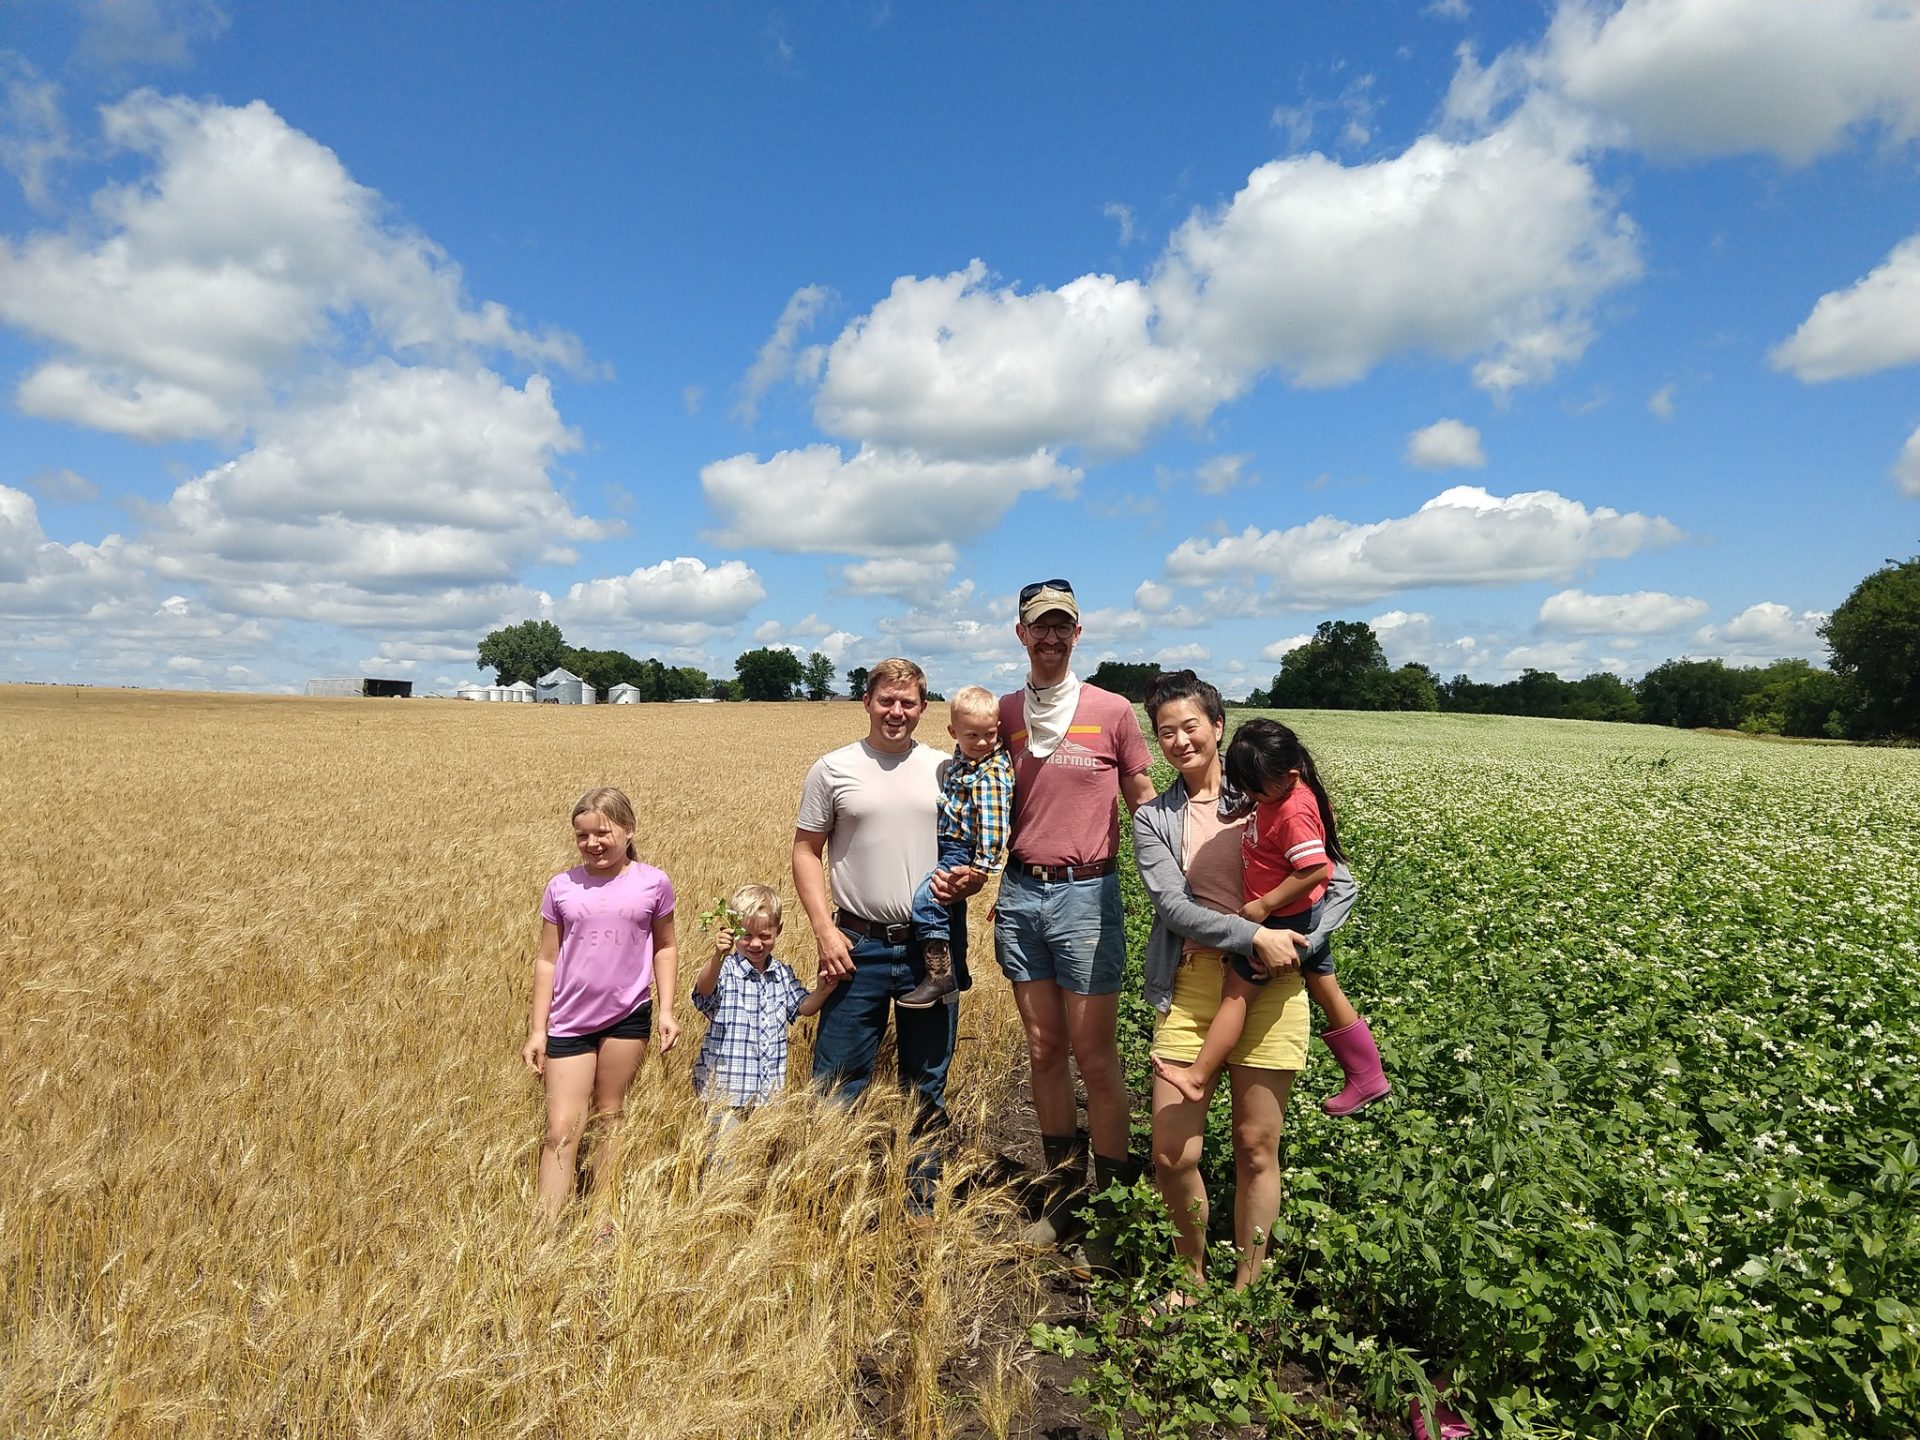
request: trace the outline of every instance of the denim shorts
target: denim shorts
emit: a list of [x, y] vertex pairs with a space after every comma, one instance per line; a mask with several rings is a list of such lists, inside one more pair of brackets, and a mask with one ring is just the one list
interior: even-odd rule
[[1053, 882], [1038, 879], [1009, 865], [997, 897], [995, 928], [996, 955], [1001, 969], [1011, 982], [1052, 980], [1065, 990], [1082, 995], [1108, 995], [1121, 990], [1126, 954], [1118, 875], [1113, 873], [1091, 879]]
[[[1309, 910], [1290, 916], [1271, 916], [1263, 923], [1264, 928], [1288, 930], [1300, 934], [1310, 933], [1319, 921], [1322, 905], [1317, 901]], [[1333, 975], [1335, 971], [1329, 941], [1324, 942], [1300, 956], [1298, 970], [1303, 975]], [[1254, 974], [1249, 957], [1235, 954], [1229, 958], [1234, 974], [1251, 983], [1260, 984], [1269, 978]]]
[[546, 1051], [548, 1058], [566, 1058], [598, 1051], [603, 1041], [614, 1038], [649, 1040], [652, 1033], [652, 1002], [650, 997], [625, 1018], [600, 1030], [577, 1036], [556, 1036], [548, 1033]]

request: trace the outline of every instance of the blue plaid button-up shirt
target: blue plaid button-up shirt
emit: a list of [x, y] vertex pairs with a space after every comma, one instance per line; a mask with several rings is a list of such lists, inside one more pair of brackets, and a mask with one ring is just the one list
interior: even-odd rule
[[1005, 748], [998, 748], [980, 761], [971, 761], [957, 748], [944, 773], [939, 811], [939, 835], [942, 840], [959, 840], [970, 845], [974, 866], [988, 873], [998, 872], [1005, 864], [1010, 834], [1014, 782], [1013, 762]]
[[771, 957], [764, 972], [736, 952], [724, 958], [714, 991], [707, 995], [693, 994], [694, 1008], [710, 1020], [692, 1075], [695, 1092], [712, 1104], [739, 1106], [760, 1103], [785, 1086], [788, 1051], [788, 1029], [809, 993], [788, 965]]

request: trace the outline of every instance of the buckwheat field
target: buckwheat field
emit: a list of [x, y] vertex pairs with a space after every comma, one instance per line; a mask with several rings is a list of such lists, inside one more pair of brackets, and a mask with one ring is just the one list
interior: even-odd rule
[[[702, 1023], [681, 997], [682, 1047], [647, 1061], [628, 1108], [626, 1153], [606, 1196], [551, 1233], [530, 1217], [542, 1092], [520, 1063], [540, 886], [574, 860], [566, 812], [590, 784], [626, 787], [640, 815], [639, 847], [677, 886], [683, 978], [702, 943], [695, 916], [740, 880], [767, 880], [790, 901], [784, 955], [809, 979], [814, 955], [786, 870], [800, 778], [816, 755], [865, 731], [852, 704], [569, 708], [184, 696], [16, 688], [0, 691], [5, 1134], [0, 1143], [0, 1433], [6, 1436], [683, 1436], [1022, 1433], [1034, 1270], [1012, 1254], [1013, 1202], [991, 1185], [946, 1195], [935, 1226], [908, 1217], [900, 1181], [905, 1114], [882, 1102], [846, 1115], [793, 1095], [727, 1138], [717, 1166], [688, 1078]], [[1920, 1162], [1914, 1070], [1920, 995], [1920, 753], [1758, 742], [1630, 727], [1465, 717], [1290, 715], [1322, 760], [1364, 894], [1338, 952], [1347, 990], [1373, 1021], [1397, 1091], [1358, 1120], [1330, 1121], [1314, 1103], [1336, 1083], [1321, 1053], [1289, 1114], [1288, 1193], [1248, 1370], [1302, 1365], [1339, 1383], [1346, 1409], [1305, 1418], [1277, 1386], [1247, 1391], [1250, 1423], [1381, 1433], [1417, 1383], [1447, 1387], [1485, 1435], [1908, 1435], [1920, 1426]], [[985, 1163], [989, 1122], [1017, 1104], [1019, 1033], [1004, 980], [978, 963], [952, 1086], [960, 1177]], [[1126, 1353], [1086, 1328], [1140, 1417], [1162, 1414], [1142, 1375], [1178, 1338]], [[1129, 1005], [1122, 1040], [1138, 1073], [1146, 1018]], [[938, 705], [920, 735], [945, 739]]]

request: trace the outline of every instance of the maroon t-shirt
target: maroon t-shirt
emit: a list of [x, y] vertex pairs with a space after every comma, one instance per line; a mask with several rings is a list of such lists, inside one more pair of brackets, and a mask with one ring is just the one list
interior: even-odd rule
[[1052, 866], [1093, 864], [1115, 856], [1118, 845], [1117, 801], [1120, 779], [1149, 771], [1151, 763], [1132, 705], [1118, 695], [1083, 683], [1068, 732], [1054, 752], [1043, 760], [1028, 754], [1023, 689], [1000, 698], [1000, 734], [1012, 757], [1015, 777], [1011, 851], [1015, 861]]

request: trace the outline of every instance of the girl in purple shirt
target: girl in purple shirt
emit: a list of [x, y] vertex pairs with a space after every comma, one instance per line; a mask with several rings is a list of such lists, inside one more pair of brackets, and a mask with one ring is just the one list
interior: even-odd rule
[[584, 863], [551, 879], [541, 902], [541, 938], [535, 965], [529, 1034], [521, 1055], [527, 1066], [545, 1080], [548, 1116], [538, 1173], [538, 1203], [546, 1215], [557, 1215], [573, 1188], [581, 1134], [590, 1115], [609, 1123], [608, 1133], [589, 1165], [590, 1176], [614, 1154], [623, 1104], [655, 1028], [654, 995], [665, 996], [657, 1018], [661, 1052], [671, 1050], [679, 1035], [671, 1011], [677, 964], [673, 917], [676, 897], [664, 872], [638, 861], [632, 841], [636, 823], [632, 804], [620, 790], [608, 787], [588, 791], [574, 806], [571, 818], [575, 841]]

